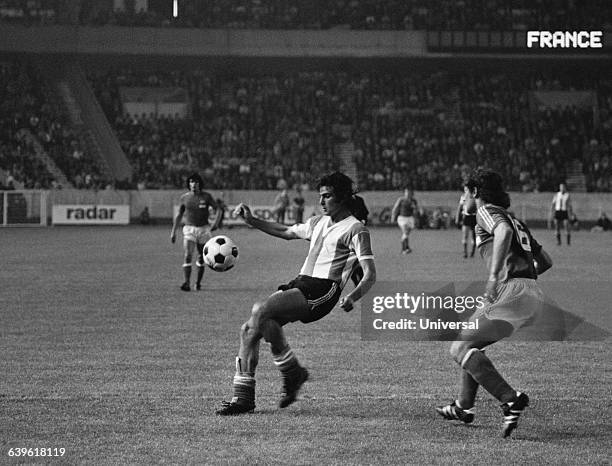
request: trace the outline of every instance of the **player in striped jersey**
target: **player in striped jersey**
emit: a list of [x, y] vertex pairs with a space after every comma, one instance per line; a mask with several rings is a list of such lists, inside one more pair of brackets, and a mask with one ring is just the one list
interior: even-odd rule
[[561, 227], [564, 226], [566, 231], [567, 246], [569, 246], [571, 242], [571, 225], [569, 219], [572, 215], [572, 206], [569, 194], [565, 184], [561, 183], [559, 186], [559, 190], [554, 196], [552, 200], [551, 209], [554, 221], [556, 233], [557, 244], [561, 246]]
[[[345, 175], [337, 172], [321, 178], [319, 185], [320, 204], [324, 215], [310, 217], [305, 223], [288, 226], [255, 218], [245, 204], [238, 204], [236, 212], [247, 224], [273, 236], [289, 240], [302, 239], [310, 241], [309, 251], [299, 276], [262, 301], [254, 304], [250, 318], [242, 327], [239, 353], [236, 359], [236, 371], [233, 381], [233, 399], [229, 402], [224, 402], [217, 415], [233, 415], [251, 412], [255, 409], [255, 372], [258, 361], [261, 338], [270, 343], [273, 360], [280, 371], [283, 381], [283, 395], [278, 405], [283, 408], [294, 402], [301, 386], [308, 378], [308, 371], [301, 366], [287, 342], [282, 327], [289, 322], [301, 321], [305, 324], [320, 319], [330, 312], [338, 301], [345, 312], [353, 310], [353, 304], [369, 290], [376, 280], [376, 273], [368, 229], [351, 214], [353, 199], [352, 180]], [[340, 298], [343, 287], [358, 265], [364, 270], [361, 280], [351, 292]]]
[[552, 266], [551, 259], [534, 238], [527, 227], [516, 219], [506, 210], [510, 205], [509, 196], [503, 190], [501, 175], [488, 170], [480, 169], [475, 171], [468, 182], [469, 192], [477, 201], [477, 245], [489, 271], [489, 276], [485, 293], [488, 303], [473, 314], [470, 320], [478, 322], [477, 330], [463, 330], [451, 347], [451, 355], [462, 368], [461, 389], [459, 397], [449, 405], [436, 408], [437, 412], [446, 419], [454, 419], [469, 423], [474, 420], [473, 408], [479, 384], [500, 401], [504, 415], [503, 436], [507, 437], [517, 426], [518, 418], [529, 402], [528, 396], [513, 389], [499, 373], [484, 352], [485, 347], [508, 336], [521, 327], [530, 324], [534, 319], [544, 298], [536, 280], [537, 276]]
[[457, 210], [456, 217], [456, 221], [457, 225], [461, 224], [462, 235], [463, 255], [464, 259], [468, 257], [468, 238], [470, 239], [472, 244], [470, 257], [474, 257], [476, 246], [476, 237], [475, 233], [476, 217], [476, 202], [470, 194], [467, 185], [464, 185], [464, 194], [461, 196]]

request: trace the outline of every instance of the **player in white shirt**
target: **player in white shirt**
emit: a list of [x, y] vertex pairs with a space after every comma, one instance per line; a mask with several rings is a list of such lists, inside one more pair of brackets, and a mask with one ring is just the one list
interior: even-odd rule
[[572, 214], [572, 207], [570, 197], [565, 184], [561, 183], [559, 186], [559, 191], [554, 195], [551, 206], [551, 213], [553, 217], [555, 225], [557, 244], [561, 246], [561, 226], [563, 225], [566, 231], [567, 245], [570, 245], [571, 241], [571, 226], [569, 219]]
[[[344, 174], [337, 172], [323, 177], [319, 183], [320, 204], [324, 215], [311, 217], [306, 223], [288, 226], [255, 218], [246, 204], [239, 204], [235, 211], [247, 224], [273, 236], [289, 240], [302, 239], [310, 241], [309, 253], [298, 276], [261, 302], [254, 303], [250, 318], [241, 328], [240, 348], [236, 362], [236, 371], [233, 381], [233, 399], [229, 402], [224, 401], [218, 415], [233, 415], [251, 412], [255, 409], [255, 372], [258, 362], [260, 342], [262, 338], [270, 344], [274, 362], [280, 371], [283, 379], [283, 394], [278, 406], [284, 408], [294, 402], [301, 386], [308, 378], [308, 371], [301, 366], [287, 342], [282, 327], [289, 322], [301, 321], [307, 323], [320, 319], [329, 313], [338, 301], [342, 309], [347, 312], [353, 310], [353, 304], [369, 290], [376, 280], [376, 272], [368, 229], [351, 214], [353, 199], [352, 180]], [[342, 290], [352, 273], [360, 265], [364, 273], [358, 284], [351, 292], [340, 298]]]

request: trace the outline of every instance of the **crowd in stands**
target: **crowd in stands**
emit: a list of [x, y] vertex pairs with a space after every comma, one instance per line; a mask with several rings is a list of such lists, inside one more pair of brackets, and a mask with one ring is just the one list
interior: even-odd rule
[[[612, 140], [609, 85], [586, 77], [561, 80], [532, 75], [512, 77], [507, 73], [355, 72], [306, 72], [254, 77], [207, 76], [201, 71], [141, 73], [123, 70], [92, 76], [93, 85], [109, 118], [114, 124], [122, 145], [135, 169], [134, 183], [149, 187], [180, 187], [186, 173], [196, 167], [204, 174], [210, 188], [275, 189], [281, 179], [292, 185], [307, 183], [317, 174], [338, 165], [337, 143], [346, 142], [354, 145], [354, 159], [361, 189], [399, 189], [406, 184], [417, 190], [459, 189], [466, 174], [475, 166], [487, 165], [502, 172], [510, 189], [525, 191], [554, 191], [576, 161], [581, 159], [589, 190], [608, 191], [612, 174], [608, 164], [609, 145]], [[183, 87], [189, 92], [192, 109], [191, 118], [146, 115], [127, 115], [121, 112], [118, 87], [138, 85]], [[554, 110], [537, 108], [529, 97], [529, 90], [559, 90], [563, 89], [591, 89], [597, 92], [600, 120], [597, 125], [592, 108], [567, 107]], [[343, 131], [336, 128], [349, 128], [348, 137], [342, 137]]]
[[[407, 185], [416, 190], [459, 190], [464, 177], [475, 166], [486, 165], [503, 173], [509, 189], [532, 192], [553, 191], [573, 171], [582, 170], [588, 191], [611, 192], [612, 186], [611, 146], [612, 142], [612, 81], [585, 73], [558, 79], [527, 72], [514, 74], [498, 71], [352, 71], [310, 71], [244, 76], [209, 74], [197, 69], [139, 72], [130, 69], [110, 70], [89, 74], [93, 89], [115, 131], [135, 174], [128, 186], [141, 189], [183, 188], [186, 174], [199, 170], [210, 189], [277, 189], [282, 185], [293, 187], [311, 183], [322, 173], [354, 164], [361, 190], [397, 190]], [[88, 151], [80, 131], [75, 129], [47, 97], [49, 85], [29, 66], [6, 62], [0, 66], [0, 180], [17, 188], [55, 188], [60, 187], [40, 152], [47, 154], [75, 188], [100, 189], [112, 183]], [[187, 90], [190, 111], [186, 116], [155, 114], [129, 114], [124, 111], [120, 95], [121, 86], [178, 87]], [[529, 92], [537, 90], [591, 90], [597, 97], [595, 107], [539, 108]], [[341, 161], [340, 146], [349, 146], [352, 159]]]
[[147, 3], [134, 1], [114, 2], [95, 0], [76, 2], [63, 2], [59, 0], [0, 0], [0, 19], [31, 24], [72, 21], [90, 25], [151, 26], [209, 28], [274, 29], [314, 29], [347, 28], [363, 30], [593, 30], [612, 30], [612, 5], [605, 0], [512, 0], [375, 0], [262, 0], [227, 0], [180, 2], [177, 18], [172, 17], [170, 0], [164, 12], [156, 12], [152, 7], [142, 8]]
[[49, 166], [48, 158], [54, 163], [66, 177], [71, 186], [76, 188], [97, 189], [104, 187], [110, 181], [103, 176], [99, 163], [85, 151], [82, 133], [70, 125], [61, 108], [48, 97], [53, 92], [38, 70], [29, 64], [17, 62], [0, 62], [0, 168], [3, 172], [3, 187], [11, 189], [45, 189], [66, 187], [52, 174], [53, 168]]

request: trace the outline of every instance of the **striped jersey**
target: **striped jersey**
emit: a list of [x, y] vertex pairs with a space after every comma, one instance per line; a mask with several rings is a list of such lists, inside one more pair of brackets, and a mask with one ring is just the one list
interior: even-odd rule
[[504, 208], [490, 204], [486, 204], [477, 209], [477, 224], [475, 228], [476, 236], [476, 243], [481, 254], [484, 259], [488, 269], [490, 270], [493, 253], [494, 230], [500, 223], [504, 222], [511, 226], [514, 232], [509, 249], [503, 263], [502, 280], [513, 278], [526, 278], [537, 279], [534, 263], [534, 255], [539, 254], [541, 247], [538, 242], [534, 239], [526, 225], [516, 219]]
[[555, 194], [555, 195], [553, 199], [553, 202], [555, 206], [555, 211], [567, 211], [568, 209], [569, 197], [569, 193], [567, 192], [563, 193], [560, 191]]
[[353, 271], [359, 264], [360, 259], [373, 259], [369, 230], [352, 215], [332, 225], [331, 216], [320, 215], [311, 217], [305, 223], [292, 225], [289, 230], [293, 232], [300, 238], [310, 241], [310, 246], [308, 254], [299, 274], [319, 278], [333, 280], [340, 284], [341, 290], [345, 285]]

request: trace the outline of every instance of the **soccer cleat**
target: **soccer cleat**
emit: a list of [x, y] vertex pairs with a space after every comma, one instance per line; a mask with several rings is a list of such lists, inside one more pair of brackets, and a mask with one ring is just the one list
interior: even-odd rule
[[517, 426], [519, 418], [524, 409], [529, 405], [529, 398], [526, 393], [517, 392], [517, 397], [514, 402], [505, 403], [501, 405], [504, 416], [504, 421], [502, 433], [503, 437], [507, 438]]
[[225, 416], [230, 416], [244, 414], [253, 412], [255, 408], [255, 403], [248, 403], [244, 404], [235, 402], [222, 401], [222, 407], [216, 411], [216, 415]]
[[474, 415], [471, 410], [463, 409], [457, 406], [455, 400], [452, 403], [448, 405], [435, 408], [437, 413], [447, 420], [459, 420], [467, 424], [473, 422], [474, 418]]
[[202, 289], [202, 285], [200, 283], [196, 283], [195, 288], [195, 289], [199, 291], [200, 290]]
[[302, 385], [308, 380], [309, 376], [308, 370], [300, 366], [298, 375], [295, 377], [283, 377], [284, 381], [283, 393], [281, 398], [279, 402], [279, 407], [284, 408], [288, 406], [293, 403], [296, 399], [299, 391]]
[[180, 288], [182, 291], [186, 291], [186, 292], [190, 291], [190, 287], [189, 283], [186, 282], [182, 284]]

